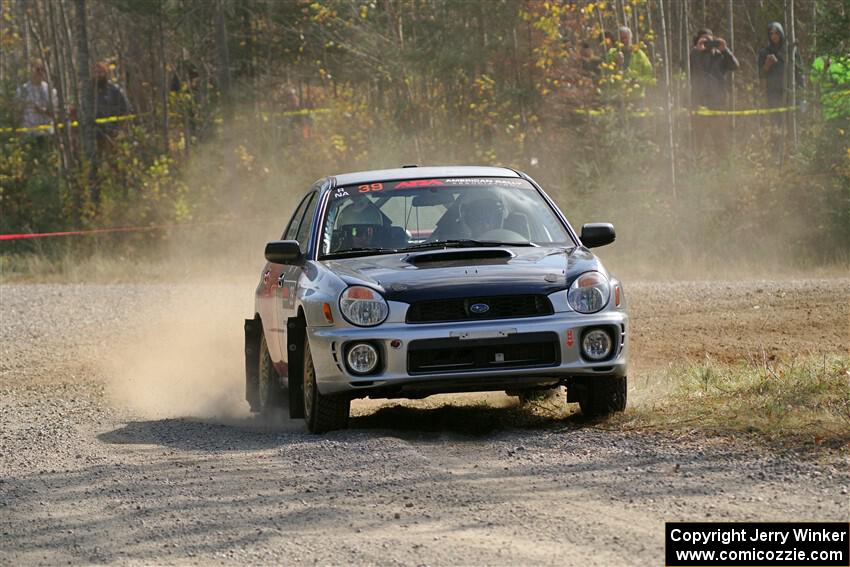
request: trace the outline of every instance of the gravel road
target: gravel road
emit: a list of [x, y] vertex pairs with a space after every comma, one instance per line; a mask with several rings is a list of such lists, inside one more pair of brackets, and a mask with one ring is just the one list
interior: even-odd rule
[[[241, 318], [250, 313], [253, 281], [222, 285], [0, 285], [0, 564], [315, 564], [469, 564], [658, 565], [663, 561], [663, 523], [675, 520], [850, 520], [850, 458], [773, 451], [732, 439], [616, 431], [580, 419], [516, 408], [507, 396], [442, 396], [414, 404], [357, 403], [351, 430], [318, 437], [305, 434], [298, 423], [272, 425], [250, 417], [242, 400]], [[681, 358], [740, 359], [757, 350], [764, 355], [846, 352], [850, 327], [849, 279], [811, 281], [648, 283], [630, 284], [634, 369], [643, 375]]]

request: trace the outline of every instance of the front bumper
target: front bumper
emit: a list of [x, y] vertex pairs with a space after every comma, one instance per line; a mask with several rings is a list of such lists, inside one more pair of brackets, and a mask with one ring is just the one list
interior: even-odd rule
[[[571, 377], [588, 376], [622, 377], [626, 375], [629, 337], [627, 313], [619, 310], [609, 310], [593, 315], [585, 315], [574, 312], [561, 312], [547, 316], [517, 319], [424, 324], [387, 323], [371, 328], [343, 327], [316, 327], [307, 329], [318, 388], [323, 395], [346, 393], [354, 397], [420, 397], [440, 393], [497, 390], [517, 390], [562, 383]], [[493, 368], [475, 368], [442, 372], [437, 369], [410, 373], [409, 348], [410, 342], [439, 339], [461, 346], [469, 346], [471, 350], [490, 344], [497, 344], [532, 333], [552, 333], [557, 336], [554, 357], [544, 364]], [[378, 347], [382, 360], [377, 373], [361, 376], [351, 373], [343, 360], [347, 345], [354, 342], [369, 342]], [[602, 362], [591, 362], [582, 357], [580, 345], [583, 331], [593, 327], [604, 327], [610, 330], [614, 341], [614, 353]], [[402, 342], [396, 349], [390, 345], [394, 339]], [[488, 346], [488, 352], [499, 350]]]

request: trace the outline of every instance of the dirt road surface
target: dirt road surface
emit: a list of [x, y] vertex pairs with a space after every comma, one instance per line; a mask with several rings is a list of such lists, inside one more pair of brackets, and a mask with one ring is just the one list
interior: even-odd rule
[[[0, 285], [0, 564], [366, 564], [440, 565], [456, 564], [661, 565], [665, 520], [850, 520], [850, 460], [784, 452], [724, 438], [617, 431], [570, 416], [530, 414], [504, 395], [439, 397], [416, 403], [358, 403], [350, 430], [322, 436], [304, 434], [299, 422], [269, 425], [250, 416], [242, 400], [241, 318], [250, 314], [252, 281], [226, 285]], [[668, 364], [707, 356], [723, 361], [847, 351], [850, 333], [850, 279], [812, 281], [635, 283], [628, 288], [632, 321], [633, 387]]]

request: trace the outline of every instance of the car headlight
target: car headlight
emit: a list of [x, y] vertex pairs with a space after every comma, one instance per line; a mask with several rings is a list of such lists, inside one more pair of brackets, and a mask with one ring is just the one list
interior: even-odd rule
[[376, 291], [364, 286], [353, 286], [348, 288], [341, 294], [339, 303], [341, 312], [347, 321], [358, 326], [374, 326], [380, 324], [387, 318], [389, 311], [388, 305], [382, 296]]
[[610, 294], [610, 285], [606, 276], [599, 272], [591, 271], [580, 275], [573, 283], [568, 292], [568, 301], [570, 305], [575, 311], [586, 314], [598, 312], [606, 306], [609, 300]]

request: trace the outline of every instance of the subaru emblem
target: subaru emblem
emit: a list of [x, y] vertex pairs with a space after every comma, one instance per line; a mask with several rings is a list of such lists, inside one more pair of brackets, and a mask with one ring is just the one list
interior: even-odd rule
[[470, 305], [470, 311], [475, 314], [483, 314], [489, 311], [490, 307], [488, 304], [482, 303], [478, 303]]

